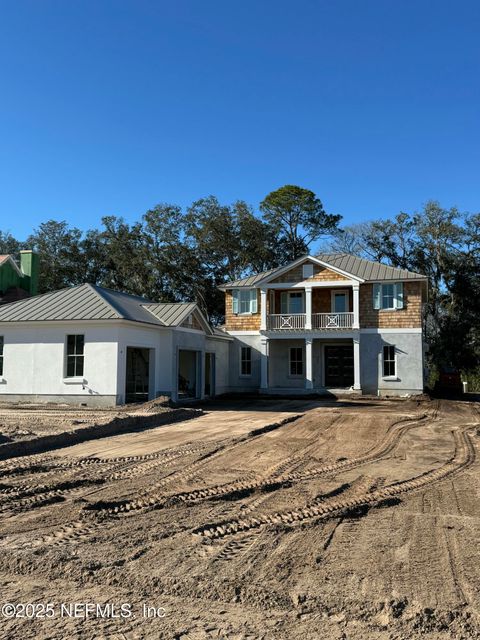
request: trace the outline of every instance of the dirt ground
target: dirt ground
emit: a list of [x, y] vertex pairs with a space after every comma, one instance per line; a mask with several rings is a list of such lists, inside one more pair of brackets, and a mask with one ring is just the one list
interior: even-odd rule
[[[0, 614], [0, 639], [111, 639], [341, 640], [480, 639], [480, 479], [477, 459], [480, 403], [423, 399], [318, 401], [271, 400], [205, 405], [205, 414], [186, 422], [85, 442], [71, 447], [0, 462], [0, 559], [1, 605], [12, 603]], [[19, 425], [28, 430], [28, 420], [19, 409]]]

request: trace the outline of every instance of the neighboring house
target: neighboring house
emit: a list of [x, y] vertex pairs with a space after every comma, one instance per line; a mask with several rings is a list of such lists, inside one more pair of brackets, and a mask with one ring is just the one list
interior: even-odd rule
[[173, 400], [211, 396], [228, 391], [229, 337], [211, 328], [195, 303], [179, 304], [157, 303], [138, 297], [86, 284], [0, 306], [0, 401], [61, 402], [82, 403], [99, 406], [108, 406], [133, 401], [142, 401], [164, 395], [170, 396]]
[[20, 266], [11, 255], [0, 255], [0, 304], [4, 304], [31, 296], [36, 295], [38, 286], [38, 255], [29, 250], [20, 251]]
[[230, 391], [259, 391], [263, 393], [309, 393], [328, 390], [387, 395], [419, 394], [423, 391], [424, 348], [422, 325], [422, 306], [427, 296], [427, 279], [423, 275], [391, 267], [345, 254], [323, 254], [316, 257], [305, 256], [285, 266], [229, 283], [220, 288], [225, 291], [226, 315], [225, 332], [236, 339], [230, 350]]

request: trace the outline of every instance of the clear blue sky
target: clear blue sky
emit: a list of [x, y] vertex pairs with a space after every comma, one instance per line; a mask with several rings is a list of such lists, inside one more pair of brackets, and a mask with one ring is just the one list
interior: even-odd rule
[[256, 206], [268, 192], [288, 182], [314, 189], [329, 212], [343, 214], [345, 224], [417, 209], [431, 197], [471, 212], [480, 210], [480, 5], [477, 1], [411, 0], [237, 0], [155, 0], [0, 0], [0, 228], [24, 239], [36, 225], [49, 218], [64, 219], [81, 228], [99, 225], [101, 216], [115, 214], [133, 220], [160, 201], [184, 204], [213, 193], [226, 203], [242, 198]]

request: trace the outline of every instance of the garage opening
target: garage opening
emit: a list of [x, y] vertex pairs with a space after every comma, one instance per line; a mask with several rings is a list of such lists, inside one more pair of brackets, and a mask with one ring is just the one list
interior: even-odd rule
[[179, 350], [178, 373], [178, 395], [179, 399], [184, 398], [193, 398], [198, 397], [197, 379], [198, 375], [198, 351], [183, 350]]
[[126, 358], [126, 390], [125, 397], [126, 403], [144, 402], [149, 399], [149, 381], [150, 359], [150, 350], [145, 348], [139, 348], [127, 347]]

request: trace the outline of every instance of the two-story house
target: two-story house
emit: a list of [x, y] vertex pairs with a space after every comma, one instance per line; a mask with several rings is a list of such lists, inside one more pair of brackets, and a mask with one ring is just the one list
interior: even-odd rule
[[285, 266], [226, 284], [221, 288], [225, 293], [225, 332], [235, 339], [230, 348], [230, 390], [242, 392], [257, 390], [263, 393], [309, 393], [326, 390], [395, 395], [422, 393], [424, 384], [424, 349], [422, 319], [422, 305], [426, 300], [428, 289], [425, 276], [345, 254], [323, 254], [316, 257], [305, 256]]

